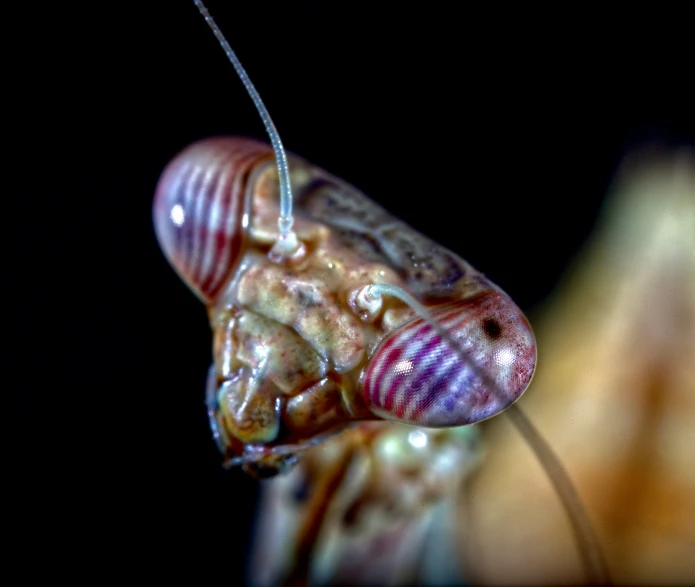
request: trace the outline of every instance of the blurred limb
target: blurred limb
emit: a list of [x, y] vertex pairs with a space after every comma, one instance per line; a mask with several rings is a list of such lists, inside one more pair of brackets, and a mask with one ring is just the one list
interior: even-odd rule
[[466, 572], [457, 557], [456, 508], [457, 490], [479, 463], [478, 429], [471, 427], [432, 430], [387, 422], [366, 422], [358, 425], [307, 450], [297, 468], [264, 484], [260, 517], [257, 525], [248, 583], [260, 587], [275, 585], [441, 585], [462, 584]]

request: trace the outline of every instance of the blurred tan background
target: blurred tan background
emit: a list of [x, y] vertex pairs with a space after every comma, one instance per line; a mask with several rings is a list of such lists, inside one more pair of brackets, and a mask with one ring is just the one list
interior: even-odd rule
[[[695, 152], [685, 149], [675, 152], [649, 147], [626, 157], [604, 206], [595, 231], [553, 296], [530, 317], [538, 339], [539, 359], [536, 376], [521, 405], [559, 455], [575, 483], [600, 540], [614, 582], [634, 584], [695, 584]], [[463, 548], [473, 580], [496, 584], [580, 583], [586, 581], [567, 521], [550, 484], [529, 448], [506, 418], [496, 418], [487, 425], [485, 464], [469, 486], [470, 496], [460, 507]], [[572, 214], [569, 201], [563, 213]]]

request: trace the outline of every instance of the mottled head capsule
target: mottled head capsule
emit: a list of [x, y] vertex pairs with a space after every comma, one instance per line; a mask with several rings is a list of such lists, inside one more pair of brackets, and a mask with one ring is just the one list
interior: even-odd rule
[[408, 424], [429, 427], [449, 427], [476, 423], [498, 414], [518, 399], [530, 383], [536, 365], [536, 344], [530, 325], [521, 311], [508, 296], [498, 290], [489, 290], [464, 300], [432, 311], [432, 317], [458, 343], [455, 347], [440, 336], [435, 328], [422, 319], [416, 319], [400, 327], [385, 338], [375, 350], [364, 379], [364, 397], [371, 411], [384, 418]]

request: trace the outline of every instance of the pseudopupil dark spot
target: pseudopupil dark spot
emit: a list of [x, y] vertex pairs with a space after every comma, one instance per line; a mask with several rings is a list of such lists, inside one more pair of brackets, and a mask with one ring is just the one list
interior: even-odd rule
[[488, 337], [493, 340], [497, 340], [501, 334], [501, 326], [496, 320], [488, 318], [488, 319], [483, 320], [482, 325], [483, 330]]

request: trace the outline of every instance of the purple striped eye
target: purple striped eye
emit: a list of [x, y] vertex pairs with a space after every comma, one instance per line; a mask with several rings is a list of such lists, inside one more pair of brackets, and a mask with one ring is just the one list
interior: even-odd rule
[[[446, 343], [426, 321], [417, 319], [399, 328], [382, 341], [372, 357], [363, 382], [365, 399], [371, 411], [384, 418], [418, 426], [433, 427], [459, 426], [478, 422], [497, 414], [517, 400], [530, 383], [536, 364], [536, 344], [530, 325], [518, 307], [503, 292], [489, 291], [466, 300], [432, 311], [433, 318], [459, 343], [465, 354]], [[472, 360], [495, 385], [496, 389], [489, 388], [471, 365]]]
[[156, 234], [161, 248], [179, 275], [204, 302], [209, 303], [214, 300], [239, 262], [243, 248], [244, 229], [242, 224], [246, 209], [247, 181], [251, 171], [258, 163], [273, 158], [272, 150], [263, 143], [241, 138], [213, 138], [192, 145], [179, 154], [167, 167], [160, 178], [155, 195], [153, 213]]

